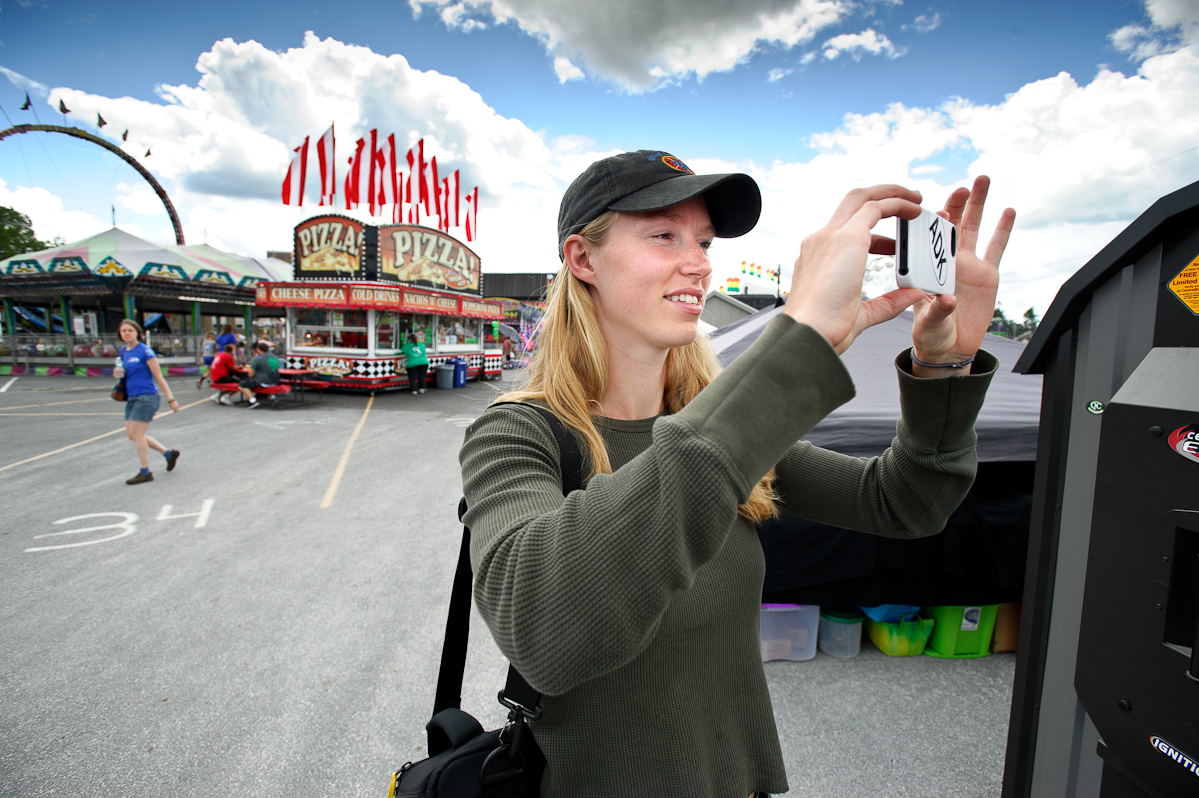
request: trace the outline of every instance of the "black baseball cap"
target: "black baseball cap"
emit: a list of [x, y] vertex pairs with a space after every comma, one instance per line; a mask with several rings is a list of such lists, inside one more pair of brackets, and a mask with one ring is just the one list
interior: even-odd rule
[[697, 175], [679, 159], [663, 151], [639, 150], [609, 157], [591, 164], [568, 188], [561, 202], [558, 225], [558, 248], [561, 259], [565, 240], [608, 210], [636, 212], [654, 211], [673, 206], [700, 195], [704, 196], [717, 237], [730, 238], [744, 235], [756, 225], [761, 211], [761, 194], [756, 182], [746, 174]]

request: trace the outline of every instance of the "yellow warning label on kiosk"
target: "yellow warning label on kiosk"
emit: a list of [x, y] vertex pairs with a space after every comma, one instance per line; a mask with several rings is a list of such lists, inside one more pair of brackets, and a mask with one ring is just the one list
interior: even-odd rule
[[1177, 275], [1169, 284], [1169, 288], [1194, 314], [1199, 315], [1199, 255]]

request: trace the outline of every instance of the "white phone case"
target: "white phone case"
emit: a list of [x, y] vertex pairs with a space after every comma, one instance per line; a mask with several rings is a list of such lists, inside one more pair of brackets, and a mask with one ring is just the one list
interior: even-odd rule
[[899, 287], [914, 287], [931, 294], [951, 294], [955, 292], [957, 228], [947, 220], [927, 210], [923, 210], [920, 216], [913, 220], [897, 219], [896, 254], [896, 282]]

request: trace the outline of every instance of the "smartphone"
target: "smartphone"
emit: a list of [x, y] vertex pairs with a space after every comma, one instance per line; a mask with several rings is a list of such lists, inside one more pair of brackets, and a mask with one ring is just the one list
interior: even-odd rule
[[913, 220], [897, 219], [896, 254], [896, 282], [899, 287], [914, 287], [931, 294], [953, 294], [955, 290], [956, 252], [957, 237], [955, 226], [947, 220], [928, 210], [922, 210], [920, 216]]

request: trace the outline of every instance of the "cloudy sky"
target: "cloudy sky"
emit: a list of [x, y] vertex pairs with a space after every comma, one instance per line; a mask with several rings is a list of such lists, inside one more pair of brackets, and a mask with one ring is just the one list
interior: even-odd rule
[[[858, 185], [897, 181], [922, 191], [930, 208], [979, 173], [993, 177], [990, 225], [1004, 205], [1016, 207], [1020, 219], [1005, 261], [1000, 299], [1009, 314], [1048, 307], [1061, 283], [1158, 198], [1199, 179], [1199, 0], [1106, 0], [988, 3], [945, 0], [409, 0], [408, 4], [345, 0], [337, 5], [284, 2], [179, 4], [14, 0], [0, 9], [0, 104], [10, 123], [63, 123], [59, 101], [72, 110], [66, 122], [94, 132], [97, 112], [109, 123], [100, 132], [140, 159], [165, 186], [181, 215], [187, 239], [254, 256], [289, 247], [291, 226], [318, 211], [319, 178], [313, 153], [304, 208], [282, 206], [280, 188], [291, 149], [336, 123], [340, 161], [363, 132], [375, 127], [406, 145], [422, 138], [441, 166], [460, 169], [464, 186], [480, 186], [479, 251], [486, 271], [555, 271], [555, 220], [562, 191], [589, 162], [612, 152], [647, 148], [669, 150], [699, 172], [748, 171], [764, 189], [764, 213], [757, 229], [743, 238], [717, 242], [712, 255], [718, 278], [739, 273], [742, 259], [789, 271], [803, 237], [821, 226], [846, 190]], [[76, 240], [116, 224], [153, 240], [172, 240], [169, 219], [151, 190], [129, 166], [99, 148], [64, 136], [29, 134], [0, 141], [0, 201], [29, 215], [39, 236]], [[35, 108], [20, 111], [27, 90]]]

